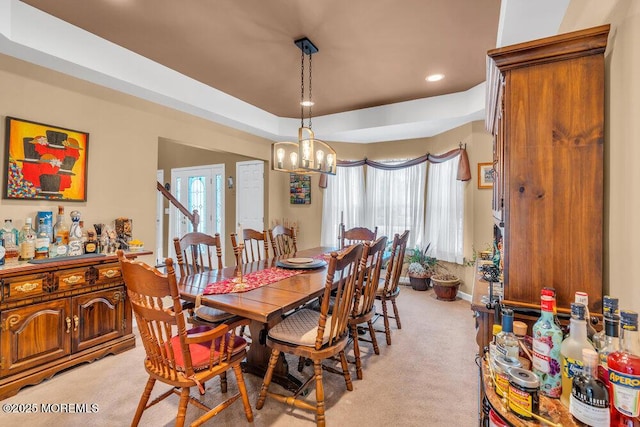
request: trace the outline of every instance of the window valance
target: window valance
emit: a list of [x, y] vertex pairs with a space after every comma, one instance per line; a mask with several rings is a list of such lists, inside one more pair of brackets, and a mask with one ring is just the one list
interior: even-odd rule
[[[336, 164], [339, 167], [353, 167], [366, 165], [370, 167], [386, 170], [395, 170], [413, 166], [427, 161], [433, 163], [441, 163], [454, 158], [460, 156], [457, 174], [457, 180], [462, 181], [467, 181], [471, 179], [471, 175], [468, 157], [466, 150], [462, 145], [459, 148], [451, 150], [443, 154], [437, 155], [427, 153], [425, 155], [397, 164], [391, 164], [378, 162], [365, 158], [361, 160], [349, 161], [338, 160]], [[326, 175], [322, 174], [320, 178], [319, 186], [326, 189], [327, 183]]]

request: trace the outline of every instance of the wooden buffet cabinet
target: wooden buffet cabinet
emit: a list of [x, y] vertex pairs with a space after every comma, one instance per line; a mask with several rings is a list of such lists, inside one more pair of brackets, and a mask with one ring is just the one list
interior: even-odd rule
[[[116, 255], [99, 255], [90, 257], [66, 258], [39, 264], [21, 263], [14, 266], [3, 266], [0, 270], [0, 400], [15, 395], [22, 387], [38, 383], [60, 371], [84, 362], [89, 362], [109, 354], [114, 354], [133, 348], [135, 340], [132, 330], [132, 314]], [[133, 257], [151, 252], [127, 254]]]
[[508, 301], [539, 305], [541, 288], [555, 287], [558, 307], [569, 309], [576, 290], [588, 292], [590, 312], [602, 312], [603, 280], [603, 209], [604, 83], [604, 55], [610, 25], [588, 29], [488, 51], [487, 127], [494, 136], [494, 193], [493, 208], [496, 226], [503, 239], [504, 298]]

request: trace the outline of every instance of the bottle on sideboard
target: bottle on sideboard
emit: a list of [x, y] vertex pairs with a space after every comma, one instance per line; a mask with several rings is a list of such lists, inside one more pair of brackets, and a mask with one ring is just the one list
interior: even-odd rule
[[38, 230], [36, 235], [35, 244], [35, 254], [34, 259], [40, 259], [47, 258], [49, 251], [50, 237], [45, 222], [44, 218], [40, 217], [39, 219]]
[[18, 230], [13, 226], [12, 219], [5, 219], [3, 228], [0, 231], [0, 238], [2, 238], [4, 242], [5, 254], [5, 262], [8, 263], [16, 262], [19, 256], [18, 235]]
[[595, 350], [586, 348], [582, 350], [582, 358], [584, 365], [583, 369], [573, 377], [571, 391], [569, 409], [571, 415], [581, 422], [589, 426], [596, 427], [609, 427], [610, 420], [609, 399], [609, 395], [608, 390], [604, 382], [596, 378], [596, 369], [598, 365], [598, 355]]
[[5, 257], [6, 251], [4, 245], [4, 241], [2, 237], [0, 235], [0, 265], [4, 265], [5, 263]]
[[[554, 304], [554, 308], [553, 317], [554, 322], [563, 332], [563, 338], [564, 336], [565, 338], [568, 333], [568, 328], [564, 327], [561, 323], [557, 314], [557, 304]], [[554, 288], [550, 287], [543, 287], [541, 291], [541, 295], [545, 295], [552, 296], [555, 301], [556, 299], [556, 292]]]
[[619, 350], [620, 349], [619, 330], [620, 320], [619, 315], [615, 314], [605, 317], [604, 318], [604, 326], [605, 336], [603, 340], [602, 348], [598, 350], [600, 362], [598, 368], [598, 378], [605, 382], [608, 387], [609, 383], [608, 355]]
[[19, 234], [20, 260], [24, 260], [27, 261], [33, 259], [35, 256], [35, 243], [36, 235], [35, 231], [32, 226], [32, 218], [28, 217], [25, 219], [25, 223]]
[[638, 333], [638, 312], [621, 310], [620, 318], [620, 350], [609, 354], [607, 359], [609, 371], [609, 388], [611, 421], [610, 426], [640, 427], [640, 341]]
[[571, 389], [573, 377], [583, 369], [582, 350], [587, 349], [595, 350], [592, 345], [587, 336], [586, 319], [586, 308], [583, 304], [574, 302], [571, 306], [570, 333], [568, 337], [564, 339], [561, 346], [562, 364], [562, 389], [561, 402], [568, 408], [570, 403]]
[[561, 358], [560, 349], [563, 337], [562, 329], [556, 324], [554, 319], [555, 307], [555, 297], [543, 294], [541, 297], [541, 313], [540, 317], [533, 326], [532, 331], [532, 337], [533, 359], [532, 361], [533, 371], [538, 377], [540, 381], [540, 393], [548, 397], [555, 398], [559, 398], [561, 394]]
[[69, 232], [68, 256], [76, 256], [84, 254], [84, 246], [82, 240], [82, 231], [80, 225], [80, 211], [75, 210], [70, 213], [72, 222]]
[[62, 238], [62, 242], [66, 245], [68, 245], [69, 239], [69, 227], [64, 216], [64, 206], [58, 206], [58, 211], [57, 218], [56, 222], [54, 226], [53, 236], [54, 242], [57, 236], [59, 236]]
[[87, 231], [87, 240], [84, 244], [84, 253], [86, 254], [97, 253], [98, 247], [98, 243], [95, 237], [95, 233], [92, 231]]

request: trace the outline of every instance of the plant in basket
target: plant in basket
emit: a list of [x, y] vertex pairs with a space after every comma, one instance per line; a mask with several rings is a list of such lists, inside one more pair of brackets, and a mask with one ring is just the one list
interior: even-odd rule
[[407, 273], [411, 285], [414, 290], [427, 290], [432, 276], [436, 271], [439, 264], [437, 259], [426, 254], [430, 247], [429, 243], [424, 250], [423, 250], [416, 246], [407, 257], [406, 261], [408, 264]]

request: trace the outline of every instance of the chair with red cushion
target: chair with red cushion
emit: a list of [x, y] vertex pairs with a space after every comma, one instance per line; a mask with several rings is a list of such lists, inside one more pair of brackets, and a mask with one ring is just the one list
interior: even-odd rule
[[[172, 258], [166, 258], [166, 275], [142, 262], [127, 260], [119, 249], [118, 256], [129, 299], [134, 313], [146, 354], [144, 364], [149, 377], [141, 397], [131, 425], [137, 426], [145, 410], [174, 393], [180, 396], [175, 426], [184, 426], [188, 402], [207, 412], [190, 425], [200, 425], [240, 398], [243, 402], [246, 417], [249, 422], [254, 420], [240, 364], [246, 355], [246, 340], [235, 335], [235, 328], [243, 324], [248, 324], [248, 320], [237, 321], [233, 324], [223, 323], [215, 327], [200, 326], [187, 330], [178, 290]], [[209, 408], [197, 399], [190, 396], [190, 388], [197, 387], [202, 395], [205, 391], [204, 383], [231, 370], [235, 373], [239, 391], [226, 399], [213, 408]], [[157, 380], [172, 387], [148, 404], [152, 391]]]

